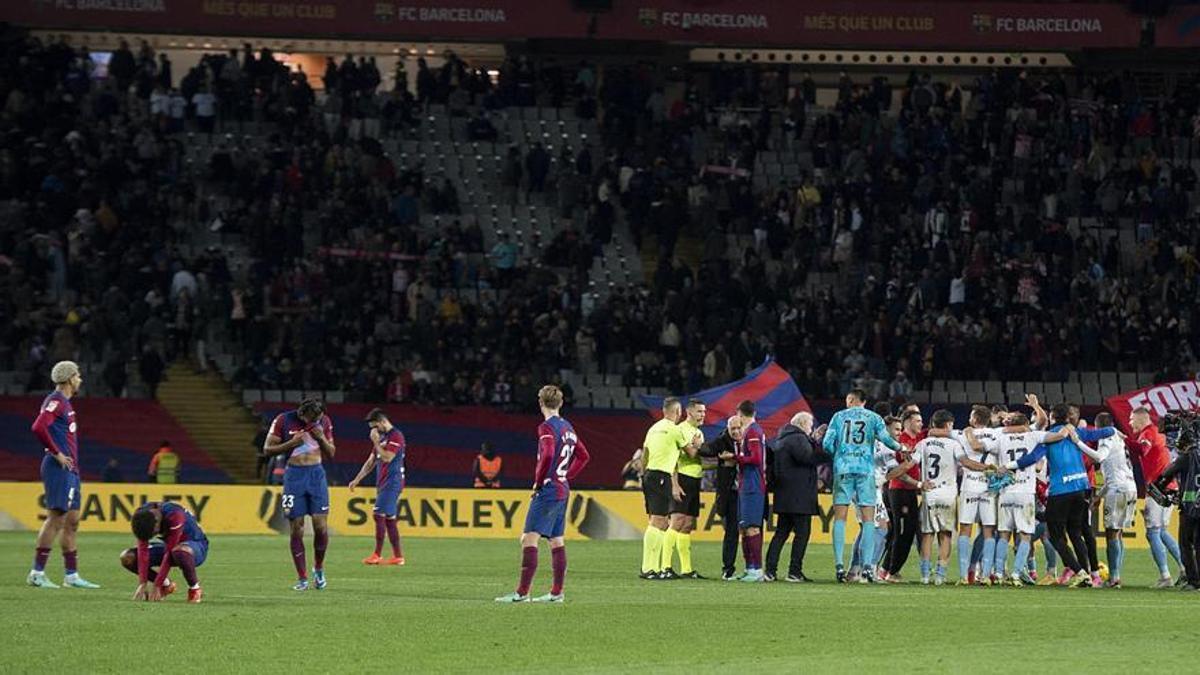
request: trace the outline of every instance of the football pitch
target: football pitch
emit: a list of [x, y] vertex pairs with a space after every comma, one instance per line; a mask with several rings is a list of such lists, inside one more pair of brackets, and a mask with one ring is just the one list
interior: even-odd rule
[[[327, 562], [328, 589], [297, 593], [286, 537], [222, 536], [213, 537], [208, 561], [198, 570], [206, 593], [203, 605], [186, 605], [182, 591], [155, 605], [130, 601], [137, 580], [118, 565], [117, 558], [133, 537], [83, 533], [80, 539], [81, 573], [104, 588], [95, 591], [34, 589], [23, 585], [32, 553], [33, 533], [0, 532], [0, 672], [230, 672], [627, 671], [874, 672], [1003, 672], [1162, 671], [1179, 666], [1180, 650], [1194, 644], [1200, 593], [1149, 590], [1154, 574], [1148, 550], [1128, 550], [1124, 589], [925, 587], [917, 584], [842, 586], [833, 583], [830, 547], [810, 546], [805, 570], [818, 584], [741, 584], [717, 580], [649, 582], [635, 578], [641, 542], [574, 542], [570, 545], [565, 605], [496, 605], [493, 598], [513, 590], [520, 558], [516, 541], [407, 538], [405, 567], [375, 568], [360, 564], [374, 542], [362, 537], [333, 537]], [[719, 574], [719, 544], [696, 543], [693, 556], [701, 573]], [[533, 592], [547, 591], [551, 564], [544, 547]], [[61, 559], [56, 549], [46, 570], [55, 583], [61, 580]], [[915, 557], [905, 570], [915, 576]]]

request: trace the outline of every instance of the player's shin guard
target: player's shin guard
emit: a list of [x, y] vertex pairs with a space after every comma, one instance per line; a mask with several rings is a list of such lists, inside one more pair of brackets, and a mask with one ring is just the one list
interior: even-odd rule
[[385, 518], [385, 524], [389, 541], [392, 548], [394, 557], [402, 557], [402, 546], [397, 522], [395, 519]]
[[33, 570], [39, 572], [43, 572], [51, 552], [51, 549], [47, 547], [43, 548], [40, 547], [35, 549], [35, 556], [33, 564]]
[[553, 595], [562, 595], [564, 582], [567, 566], [567, 559], [565, 547], [551, 548], [552, 560], [552, 569], [553, 579], [551, 593]]
[[969, 571], [971, 554], [971, 541], [969, 536], [960, 534], [957, 539], [957, 550], [959, 570], [959, 579], [966, 579]]
[[832, 534], [835, 562], [836, 566], [840, 567], [844, 567], [844, 558], [845, 536], [846, 522], [843, 520], [835, 519], [833, 525], [833, 530]]
[[861, 563], [864, 570], [869, 570], [871, 566], [869, 562], [875, 560], [876, 530], [874, 519], [866, 519], [866, 522], [862, 523], [861, 528]]
[[660, 568], [664, 570], [672, 567], [678, 536], [678, 532], [673, 529], [667, 529], [663, 536], [663, 542], [661, 548], [661, 553]]
[[[980, 558], [983, 562], [983, 579], [990, 579], [992, 570], [996, 567], [996, 537], [985, 537], [983, 541], [983, 551], [979, 553]], [[1007, 551], [1004, 555], [1008, 556]]]
[[324, 569], [324, 561], [329, 539], [328, 530], [326, 529], [314, 530], [314, 554], [315, 559], [314, 568], [320, 571]]
[[1000, 539], [995, 542], [995, 554], [993, 560], [993, 572], [998, 575], [1004, 575], [1009, 545], [1008, 540]]
[[291, 535], [290, 542], [294, 565], [298, 574], [298, 578], [302, 580], [307, 579], [307, 568], [305, 548], [303, 538], [303, 534], [293, 531]]
[[1013, 573], [1016, 574], [1025, 572], [1028, 557], [1030, 552], [1031, 544], [1027, 541], [1022, 540], [1017, 546], [1015, 555]]
[[377, 556], [381, 555], [386, 531], [387, 530], [386, 521], [386, 517], [377, 513], [374, 517], [375, 523], [375, 545], [374, 554]]
[[515, 592], [522, 596], [527, 596], [538, 566], [538, 547], [536, 546], [527, 546], [522, 548], [522, 562], [520, 574], [519, 584]]
[[174, 562], [180, 569], [190, 589], [196, 588], [199, 584], [197, 576], [194, 556], [192, 552], [184, 550], [175, 550], [171, 555]]
[[680, 573], [685, 574], [693, 572], [691, 556], [691, 537], [689, 533], [679, 533], [677, 536], [677, 547], [679, 552], [680, 566]]
[[648, 526], [644, 534], [643, 545], [643, 553], [642, 572], [656, 572], [661, 571], [661, 551], [663, 544], [664, 535], [662, 531], [653, 526]]

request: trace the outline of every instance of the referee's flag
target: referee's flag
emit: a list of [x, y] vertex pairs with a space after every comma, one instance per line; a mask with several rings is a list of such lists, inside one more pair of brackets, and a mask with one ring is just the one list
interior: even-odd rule
[[[787, 424], [792, 416], [798, 412], [811, 410], [792, 377], [768, 356], [763, 364], [739, 380], [709, 389], [680, 396], [685, 405], [688, 399], [698, 399], [704, 402], [707, 408], [706, 422], [703, 430], [707, 439], [723, 431], [727, 419], [735, 413], [739, 402], [748, 399], [754, 401], [757, 408], [756, 419], [770, 439], [777, 435], [779, 428]], [[641, 402], [648, 407], [654, 417], [661, 417], [662, 396], [639, 395]]]

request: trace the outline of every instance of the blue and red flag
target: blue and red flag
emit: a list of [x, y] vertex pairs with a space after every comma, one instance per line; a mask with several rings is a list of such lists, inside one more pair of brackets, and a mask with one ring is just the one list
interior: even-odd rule
[[[768, 356], [763, 364], [739, 380], [713, 388], [681, 396], [681, 400], [698, 399], [706, 403], [707, 411], [704, 432], [707, 438], [711, 438], [724, 429], [727, 419], [735, 413], [739, 403], [747, 399], [756, 402], [756, 419], [769, 438], [774, 438], [780, 428], [788, 423], [794, 414], [811, 409], [792, 377]], [[662, 396], [639, 395], [643, 405], [647, 406], [654, 417], [661, 417]]]

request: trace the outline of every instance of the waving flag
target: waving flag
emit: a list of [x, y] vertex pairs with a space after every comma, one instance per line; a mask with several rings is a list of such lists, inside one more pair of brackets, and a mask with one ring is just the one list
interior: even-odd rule
[[[811, 410], [795, 382], [785, 370], [768, 357], [763, 364], [737, 381], [702, 391], [680, 396], [681, 400], [699, 399], [707, 405], [707, 414], [703, 430], [707, 439], [723, 431], [727, 419], [735, 413], [739, 402], [749, 399], [755, 402], [757, 407], [756, 419], [769, 438], [775, 438], [780, 427], [787, 424], [792, 416], [798, 412]], [[647, 406], [654, 417], [660, 417], [663, 397], [639, 395], [643, 405]]]

